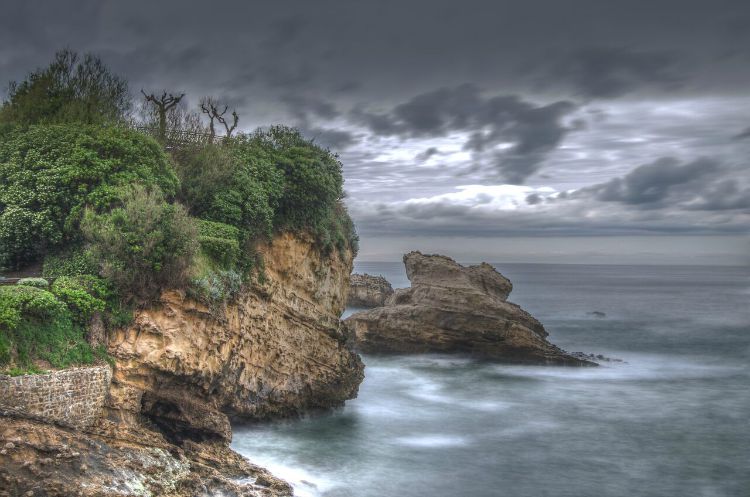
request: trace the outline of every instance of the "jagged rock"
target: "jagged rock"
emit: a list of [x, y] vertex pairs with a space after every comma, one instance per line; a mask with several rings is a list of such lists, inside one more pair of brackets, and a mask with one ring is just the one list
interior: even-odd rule
[[572, 356], [545, 340], [548, 334], [541, 323], [517, 305], [506, 301], [512, 289], [512, 283], [487, 263], [464, 268], [449, 257], [412, 252], [404, 256], [407, 275], [412, 284], [411, 288], [397, 290], [387, 301], [385, 306], [353, 314], [344, 321], [355, 337], [357, 349], [367, 353], [421, 353], [425, 352], [464, 353], [487, 359], [517, 363], [573, 365], [595, 365], [590, 361]]
[[370, 308], [383, 306], [386, 300], [394, 291], [390, 283], [383, 276], [374, 276], [366, 274], [352, 274], [350, 278], [350, 285], [347, 306], [354, 307]]

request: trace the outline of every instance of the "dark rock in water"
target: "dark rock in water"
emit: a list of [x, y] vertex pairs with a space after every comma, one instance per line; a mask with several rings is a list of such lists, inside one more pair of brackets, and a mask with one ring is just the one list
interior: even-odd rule
[[617, 358], [612, 358], [599, 354], [588, 353], [580, 352], [573, 352], [569, 354], [580, 359], [594, 362], [625, 363], [625, 361], [621, 359]]
[[591, 311], [593, 312], [588, 312], [587, 315], [595, 318], [602, 319], [607, 317], [606, 313], [599, 311]]
[[357, 307], [370, 308], [383, 306], [387, 298], [391, 296], [394, 292], [390, 283], [382, 276], [374, 276], [367, 274], [352, 274], [350, 278], [350, 285], [347, 306], [352, 307]]
[[424, 255], [419, 252], [412, 252], [404, 256], [407, 275], [412, 284], [410, 288], [398, 289], [387, 299], [385, 306], [353, 314], [344, 321], [355, 338], [357, 349], [367, 353], [463, 353], [486, 359], [515, 363], [570, 365], [597, 365], [592, 360], [571, 355], [545, 340], [548, 334], [541, 323], [517, 305], [506, 301], [512, 289], [512, 283], [487, 263], [465, 268], [448, 257], [437, 255]]

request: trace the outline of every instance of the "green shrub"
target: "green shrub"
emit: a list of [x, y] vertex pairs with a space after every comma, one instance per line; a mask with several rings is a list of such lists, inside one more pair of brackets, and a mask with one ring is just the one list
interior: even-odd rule
[[199, 240], [202, 252], [212, 260], [219, 265], [226, 268], [234, 267], [238, 262], [240, 255], [240, 246], [236, 239], [219, 238], [206, 236], [199, 236]]
[[94, 359], [91, 348], [85, 340], [83, 328], [74, 324], [67, 306], [48, 291], [28, 286], [0, 286], [0, 366], [9, 366], [16, 371], [35, 369], [32, 362], [38, 359], [45, 360], [55, 367], [64, 367], [74, 364], [90, 364]]
[[67, 276], [63, 276], [56, 279], [51, 287], [51, 291], [58, 299], [66, 304], [72, 315], [72, 319], [78, 324], [82, 326], [87, 326], [95, 312], [104, 312], [106, 305], [105, 301], [101, 298], [106, 296], [105, 290], [101, 289], [96, 281], [91, 279], [79, 278]]
[[37, 288], [46, 289], [49, 287], [49, 282], [45, 278], [31, 277], [26, 278], [22, 278], [16, 283], [19, 285], [28, 286]]
[[87, 210], [82, 225], [83, 232], [91, 245], [92, 255], [101, 262], [101, 275], [112, 281], [122, 297], [129, 300], [144, 301], [157, 297], [161, 289], [179, 287], [187, 282], [188, 272], [198, 247], [195, 223], [180, 204], [168, 204], [159, 190], [155, 188], [149, 190], [139, 185], [134, 185], [121, 193], [122, 205], [102, 214], [97, 214], [92, 210]]
[[264, 149], [272, 156], [277, 168], [284, 174], [283, 194], [280, 198], [276, 218], [276, 226], [297, 229], [307, 229], [321, 223], [329, 214], [330, 209], [343, 197], [343, 180], [340, 160], [329, 151], [318, 146], [303, 137], [298, 130], [282, 126], [273, 126], [266, 132], [257, 133], [255, 138]]
[[130, 101], [125, 80], [113, 74], [98, 57], [88, 54], [81, 58], [76, 53], [69, 50], [63, 50], [56, 53], [55, 58], [48, 67], [34, 71], [21, 83], [12, 82], [9, 86], [8, 99], [0, 109], [0, 121], [13, 122], [25, 124], [72, 122], [94, 124], [118, 121], [123, 121], [130, 107]]
[[239, 229], [233, 226], [223, 223], [199, 219], [197, 221], [197, 225], [199, 236], [229, 239], [239, 240], [240, 234]]
[[78, 226], [86, 204], [102, 211], [116, 201], [121, 187], [137, 182], [157, 186], [168, 195], [174, 195], [178, 181], [164, 153], [155, 141], [136, 132], [114, 127], [101, 128], [76, 125], [12, 127], [0, 133], [0, 205], [0, 267], [18, 268], [36, 260], [41, 256], [78, 242], [80, 237]]
[[77, 276], [87, 274], [98, 274], [99, 268], [89, 250], [81, 248], [74, 248], [61, 253], [45, 255], [42, 272], [43, 276], [47, 278], [56, 278], [62, 276]]
[[180, 180], [180, 190], [177, 197], [188, 207], [191, 214], [200, 217], [211, 211], [215, 195], [228, 187], [235, 169], [236, 164], [228, 147], [216, 144], [197, 144], [192, 146], [179, 148], [172, 152], [177, 173]]

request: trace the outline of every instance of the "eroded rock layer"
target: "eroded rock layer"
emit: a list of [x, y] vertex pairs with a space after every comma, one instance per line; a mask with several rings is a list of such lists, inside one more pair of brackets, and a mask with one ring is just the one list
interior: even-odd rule
[[574, 357], [547, 341], [547, 333], [541, 323], [517, 305], [506, 301], [512, 289], [512, 283], [487, 263], [464, 268], [449, 257], [412, 252], [403, 256], [407, 275], [412, 285], [409, 289], [397, 289], [384, 306], [354, 314], [344, 321], [355, 336], [358, 350], [369, 353], [421, 353], [425, 352], [462, 353], [503, 362], [572, 365], [593, 365], [593, 363]]

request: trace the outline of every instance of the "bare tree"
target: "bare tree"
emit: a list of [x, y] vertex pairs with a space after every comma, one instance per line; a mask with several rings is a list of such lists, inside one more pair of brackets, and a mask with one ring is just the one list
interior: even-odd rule
[[228, 111], [228, 107], [226, 104], [221, 111], [220, 109], [221, 105], [216, 100], [211, 97], [204, 97], [200, 103], [201, 111], [208, 116], [210, 134], [212, 141], [215, 136], [215, 121], [223, 125], [225, 129], [225, 139], [231, 138], [231, 135], [238, 125], [239, 117], [235, 109], [231, 112], [232, 122], [231, 126], [227, 121], [227, 118], [224, 117]]
[[164, 91], [162, 95], [158, 97], [153, 93], [147, 95], [142, 88], [141, 92], [144, 96], [147, 102], [150, 102], [157, 109], [159, 123], [158, 134], [159, 139], [163, 141], [166, 139], [167, 121], [167, 115], [169, 111], [179, 104], [179, 103], [185, 95], [184, 92], [178, 96]]

